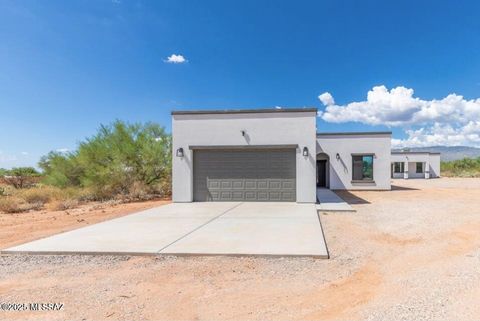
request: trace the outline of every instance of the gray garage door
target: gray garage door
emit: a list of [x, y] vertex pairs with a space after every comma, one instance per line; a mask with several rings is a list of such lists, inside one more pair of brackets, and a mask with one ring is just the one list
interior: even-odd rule
[[295, 149], [255, 150], [194, 150], [194, 201], [296, 201], [296, 174]]

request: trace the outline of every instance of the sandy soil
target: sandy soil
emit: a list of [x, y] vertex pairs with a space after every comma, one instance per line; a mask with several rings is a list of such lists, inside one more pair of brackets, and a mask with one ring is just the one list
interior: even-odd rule
[[0, 249], [4, 249], [19, 244], [45, 237], [51, 235], [107, 220], [171, 202], [164, 200], [154, 200], [150, 201], [119, 204], [109, 203], [90, 203], [77, 208], [64, 211], [33, 211], [25, 213], [10, 214], [0, 213]]
[[[105, 320], [155, 319], [246, 320], [282, 319], [323, 320], [479, 320], [480, 311], [480, 179], [434, 179], [424, 180], [394, 181], [396, 186], [392, 192], [346, 192], [340, 193], [357, 208], [357, 213], [332, 213], [320, 214], [331, 256], [330, 260], [295, 258], [169, 257], [81, 256], [0, 256], [0, 302], [60, 302], [65, 305], [62, 311], [48, 311], [0, 312], [0, 319]], [[2, 225], [1, 230], [13, 228]]]

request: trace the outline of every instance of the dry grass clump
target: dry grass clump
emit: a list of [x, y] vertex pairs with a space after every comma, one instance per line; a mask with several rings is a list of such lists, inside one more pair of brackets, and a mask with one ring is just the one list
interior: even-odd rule
[[51, 202], [47, 206], [49, 210], [57, 211], [61, 211], [69, 209], [76, 208], [79, 204], [80, 202], [76, 199], [68, 199], [64, 200], [58, 200]]
[[38, 185], [34, 187], [23, 189], [8, 189], [7, 193], [5, 188], [0, 196], [0, 212], [9, 213], [16, 213], [42, 209], [46, 207], [52, 210], [64, 210], [76, 207], [82, 202], [87, 201], [91, 198], [91, 194], [87, 189], [73, 188], [65, 188], [63, 189], [56, 187], [44, 185]]
[[1, 186], [0, 201], [0, 213], [18, 213], [32, 210], [49, 209], [47, 210], [60, 211], [70, 209], [77, 207], [83, 203], [94, 201], [123, 203], [149, 200], [161, 197], [167, 197], [169, 192], [169, 185], [155, 185], [151, 186], [138, 182], [134, 182], [128, 189], [122, 193], [107, 193], [105, 190], [101, 191], [92, 189], [76, 187], [59, 188], [54, 186], [38, 184], [34, 187], [19, 189]]
[[32, 210], [37, 210], [43, 207], [42, 203], [35, 202], [29, 203], [22, 199], [14, 196], [0, 196], [0, 212], [9, 213], [18, 213], [27, 211]]
[[65, 198], [65, 196], [61, 189], [55, 187], [47, 186], [41, 186], [19, 190], [16, 192], [16, 196], [23, 199], [28, 203], [41, 203], [42, 205], [54, 200]]
[[21, 200], [16, 198], [14, 198], [11, 196], [1, 196], [0, 199], [0, 212], [11, 213], [21, 212], [20, 207]]

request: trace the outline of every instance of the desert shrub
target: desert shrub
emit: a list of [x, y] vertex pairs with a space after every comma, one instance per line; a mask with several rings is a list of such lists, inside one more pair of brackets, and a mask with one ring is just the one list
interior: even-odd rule
[[78, 162], [76, 153], [62, 153], [53, 151], [40, 159], [38, 166], [43, 170], [44, 177], [42, 181], [43, 183], [59, 187], [76, 186], [80, 186], [80, 178], [83, 173], [83, 169]]
[[21, 211], [20, 206], [22, 202], [20, 199], [14, 198], [10, 196], [2, 196], [4, 197], [0, 197], [0, 212], [9, 213], [15, 213]]
[[61, 189], [56, 187], [50, 186], [40, 186], [36, 187], [22, 190], [17, 193], [16, 192], [16, 196], [21, 198], [28, 203], [39, 203], [44, 204], [49, 202], [53, 200], [58, 200], [67, 198], [66, 193]]
[[3, 182], [14, 187], [19, 189], [28, 187], [32, 186], [37, 182], [39, 177], [40, 177], [40, 173], [36, 169], [32, 167], [18, 167], [8, 170], [3, 170], [2, 177]]
[[6, 185], [0, 185], [0, 196], [9, 196], [15, 194], [18, 190], [13, 187], [14, 186]]
[[51, 210], [57, 211], [61, 211], [74, 208], [78, 206], [79, 205], [79, 201], [76, 199], [67, 199], [65, 200], [57, 200], [52, 202], [48, 204], [48, 208]]
[[165, 187], [165, 182], [171, 182], [171, 137], [165, 132], [164, 128], [155, 123], [137, 124], [131, 124], [117, 121], [107, 126], [101, 126], [97, 134], [79, 144], [78, 150], [73, 153], [64, 154], [52, 152], [43, 157], [39, 165], [43, 170], [45, 176], [44, 183], [60, 187], [77, 186], [89, 189], [89, 197], [96, 200], [112, 199], [120, 196], [144, 198], [146, 194], [163, 195], [171, 189]]
[[28, 203], [23, 200], [23, 199], [12, 196], [2, 196], [4, 197], [0, 197], [0, 212], [7, 213], [18, 213], [27, 211], [41, 209], [43, 205], [44, 204], [38, 203]]
[[25, 211], [42, 209], [46, 204], [49, 209], [66, 209], [73, 208], [79, 205], [80, 203], [91, 199], [90, 193], [87, 189], [70, 187], [62, 189], [57, 187], [40, 184], [37, 186], [26, 189], [13, 189], [9, 196], [0, 196], [0, 200], [2, 200], [2, 205], [0, 210], [9, 213], [23, 212]]
[[441, 170], [442, 176], [459, 177], [480, 177], [480, 157], [475, 159], [469, 158], [465, 158], [461, 160], [457, 160], [448, 162], [441, 162]]

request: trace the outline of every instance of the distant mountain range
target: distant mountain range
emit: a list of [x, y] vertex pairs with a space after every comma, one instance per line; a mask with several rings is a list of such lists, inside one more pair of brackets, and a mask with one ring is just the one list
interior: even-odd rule
[[[475, 158], [480, 157], [480, 148], [463, 146], [433, 146], [429, 147], [407, 148], [411, 151], [426, 152], [437, 152], [441, 153], [441, 161], [449, 161], [461, 159], [466, 158]], [[393, 149], [393, 151], [401, 151], [406, 149]]]

